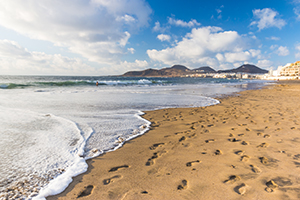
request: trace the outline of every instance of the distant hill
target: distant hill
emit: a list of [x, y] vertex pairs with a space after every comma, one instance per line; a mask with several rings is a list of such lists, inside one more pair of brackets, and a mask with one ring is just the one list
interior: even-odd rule
[[170, 68], [173, 69], [177, 69], [183, 71], [184, 71], [191, 70], [186, 67], [182, 65], [174, 65]]
[[158, 70], [152, 69], [148, 69], [140, 71], [131, 71], [127, 72], [121, 76], [131, 77], [133, 76], [134, 77], [174, 77], [181, 76], [187, 73], [191, 70], [186, 67], [182, 65], [175, 65], [170, 68], [165, 68]]
[[203, 74], [210, 73], [208, 74], [219, 73], [241, 73], [264, 74], [269, 72], [266, 70], [261, 69], [254, 65], [246, 64], [234, 69], [226, 70], [222, 70], [216, 71], [212, 68], [208, 66], [201, 67], [194, 69], [191, 70], [185, 66], [181, 65], [173, 65], [172, 67], [168, 68], [158, 69], [160, 70], [152, 69], [148, 69], [140, 71], [130, 71], [123, 74], [122, 76], [131, 77], [176, 77], [194, 74]]
[[216, 73], [216, 71], [212, 68], [208, 66], [204, 66], [204, 67], [197, 68], [192, 70], [191, 71], [199, 73]]
[[257, 66], [249, 64], [245, 64], [235, 69], [227, 70], [220, 70], [216, 72], [221, 73], [245, 73], [260, 74], [264, 74], [269, 72], [267, 71], [257, 67]]

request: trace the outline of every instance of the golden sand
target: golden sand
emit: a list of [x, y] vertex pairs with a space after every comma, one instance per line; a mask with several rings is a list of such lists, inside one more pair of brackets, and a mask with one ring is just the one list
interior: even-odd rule
[[60, 195], [50, 197], [46, 199], [87, 199], [91, 200], [122, 199], [130, 200], [135, 199], [201, 199], [205, 200], [228, 199], [300, 199], [300, 84], [296, 82], [282, 82], [275, 86], [269, 86], [261, 90], [245, 91], [233, 96], [220, 99], [221, 103], [217, 105], [203, 108], [179, 108], [148, 111], [143, 117], [152, 122], [151, 129], [144, 135], [128, 142], [121, 148], [88, 161], [90, 166], [88, 172], [75, 178], [69, 187]]

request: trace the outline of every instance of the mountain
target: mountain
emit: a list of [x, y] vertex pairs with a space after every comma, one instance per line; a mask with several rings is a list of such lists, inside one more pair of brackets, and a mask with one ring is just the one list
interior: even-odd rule
[[173, 69], [177, 69], [183, 71], [188, 71], [191, 70], [186, 67], [182, 65], [174, 65], [170, 68]]
[[198, 73], [216, 73], [216, 71], [210, 67], [209, 66], [205, 66], [203, 67], [197, 68], [190, 71], [192, 71]]
[[245, 64], [235, 69], [227, 70], [220, 70], [216, 72], [221, 73], [245, 73], [260, 74], [264, 74], [269, 72], [267, 71], [257, 67], [257, 66], [249, 64]]
[[191, 70], [186, 67], [182, 65], [175, 65], [170, 68], [164, 68], [159, 70], [153, 69], [148, 69], [140, 71], [131, 71], [127, 72], [121, 76], [131, 77], [133, 76], [134, 77], [176, 77], [184, 75], [182, 74], [186, 74]]
[[127, 72], [121, 76], [132, 77], [177, 77], [189, 75], [201, 74], [226, 73], [238, 73], [259, 74], [264, 74], [269, 72], [266, 70], [261, 69], [254, 65], [249, 64], [245, 64], [235, 69], [226, 70], [222, 70], [216, 71], [212, 68], [208, 66], [206, 66], [190, 70], [190, 69], [182, 65], [173, 65], [172, 67], [168, 68], [164, 68], [159, 70], [153, 69], [148, 69], [140, 71], [131, 71]]

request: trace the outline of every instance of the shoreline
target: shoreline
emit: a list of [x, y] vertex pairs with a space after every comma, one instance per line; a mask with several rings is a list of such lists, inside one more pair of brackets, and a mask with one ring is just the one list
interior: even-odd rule
[[[297, 167], [297, 147], [293, 147], [298, 141], [289, 133], [300, 131], [297, 122], [298, 114], [293, 113], [294, 121], [275, 115], [282, 112], [290, 118], [292, 106], [297, 106], [297, 100], [294, 104], [288, 100], [287, 95], [278, 95], [278, 91], [288, 93], [293, 99], [300, 96], [286, 89], [300, 91], [300, 83], [294, 82], [281, 82], [277, 85], [267, 86], [263, 89], [243, 91], [236, 95], [217, 98], [221, 103], [213, 106], [194, 108], [172, 108], [145, 112], [144, 118], [152, 123], [150, 130], [143, 135], [125, 143], [122, 148], [108, 154], [104, 154], [87, 161], [89, 167], [87, 172], [76, 177], [64, 192], [55, 196], [49, 196], [47, 199], [95, 199], [181, 199], [185, 198], [194, 199], [243, 199], [252, 198], [273, 199], [280, 196], [295, 197], [300, 193], [300, 187], [296, 187], [298, 183], [296, 175]], [[289, 109], [278, 111], [281, 100], [286, 104], [281, 107]], [[292, 166], [285, 164], [282, 160], [292, 164]], [[279, 135], [283, 131], [287, 132], [283, 136]], [[285, 88], [281, 84], [288, 84]], [[276, 111], [271, 116], [272, 110]], [[281, 137], [289, 139], [277, 139]], [[291, 142], [293, 138], [297, 142]]]

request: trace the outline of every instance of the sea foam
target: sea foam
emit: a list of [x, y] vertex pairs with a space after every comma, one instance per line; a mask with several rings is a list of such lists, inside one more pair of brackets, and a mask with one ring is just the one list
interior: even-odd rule
[[[210, 84], [205, 83], [212, 80], [192, 79], [162, 79], [106, 77], [102, 78], [96, 77], [90, 80], [85, 77], [9, 77], [4, 80], [0, 77], [0, 85], [12, 83], [17, 86], [10, 89], [0, 89], [0, 111], [0, 149], [2, 153], [0, 158], [0, 197], [16, 199], [21, 198], [29, 198], [41, 199], [62, 192], [72, 180], [73, 177], [87, 170], [86, 160], [106, 152], [113, 151], [122, 146], [125, 142], [146, 132], [149, 128], [150, 123], [141, 117], [141, 111], [175, 107], [199, 107], [213, 105], [220, 102], [207, 96], [241, 91], [240, 87], [227, 87], [218, 83]], [[96, 87], [95, 81], [102, 81], [103, 85]], [[199, 83], [204, 81], [204, 85]]]

